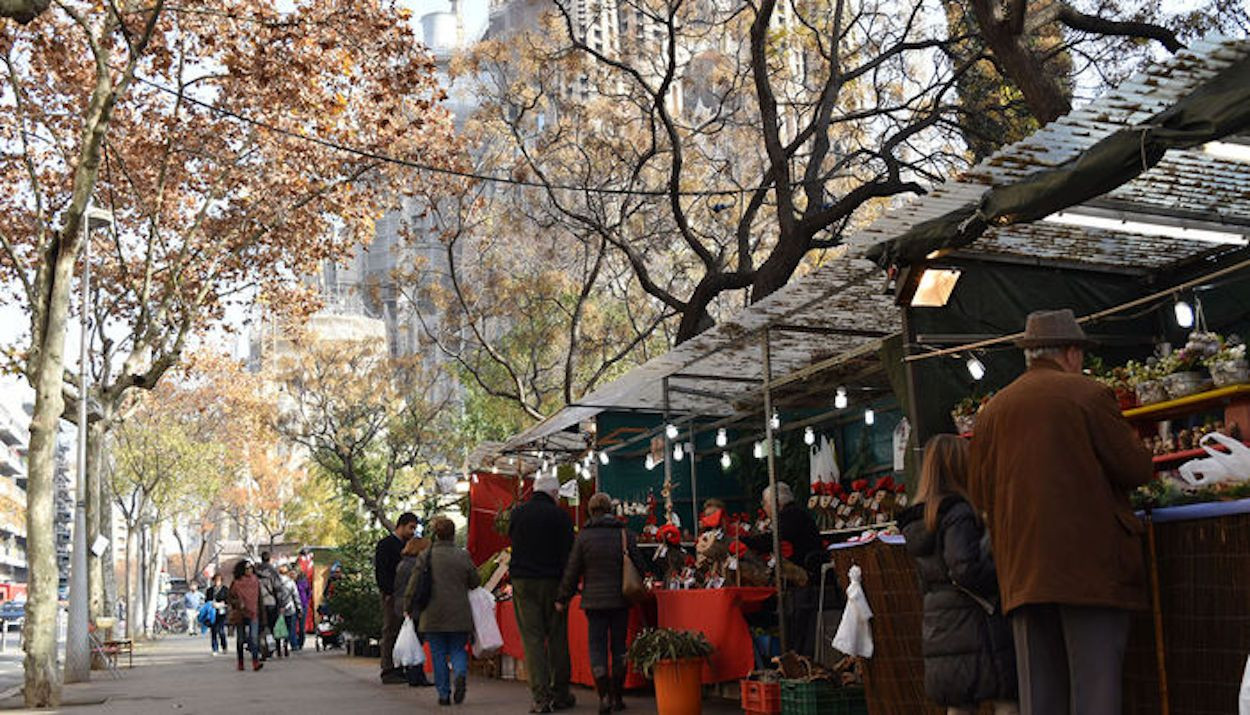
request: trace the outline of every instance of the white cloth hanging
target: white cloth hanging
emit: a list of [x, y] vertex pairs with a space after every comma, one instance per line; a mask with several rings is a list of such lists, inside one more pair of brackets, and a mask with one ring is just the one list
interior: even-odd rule
[[827, 483], [836, 482], [840, 480], [840, 471], [837, 463], [835, 443], [826, 437], [822, 437], [822, 449], [824, 453], [825, 464], [825, 468], [822, 475], [823, 480]]
[[849, 584], [846, 590], [847, 600], [842, 619], [833, 641], [833, 646], [838, 650], [848, 655], [871, 658], [874, 651], [870, 620], [874, 617], [861, 584], [862, 571], [858, 565], [853, 565], [848, 573]]

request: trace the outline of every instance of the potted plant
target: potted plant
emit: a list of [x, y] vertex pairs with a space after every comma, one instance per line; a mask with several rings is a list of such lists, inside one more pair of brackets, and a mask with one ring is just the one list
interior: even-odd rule
[[702, 632], [664, 628], [644, 629], [629, 646], [628, 661], [647, 677], [654, 680], [658, 715], [696, 715], [701, 712], [702, 670], [705, 660], [714, 649]]
[[1168, 400], [1168, 396], [1161, 379], [1164, 373], [1157, 359], [1151, 356], [1145, 363], [1134, 361], [1129, 361], [1124, 368], [1128, 376], [1129, 384], [1133, 386], [1139, 405], [1147, 405]]
[[1236, 335], [1230, 335], [1218, 351], [1206, 359], [1206, 364], [1217, 387], [1221, 387], [1250, 382], [1250, 365], [1247, 361], [1245, 344]]
[[1115, 394], [1121, 410], [1126, 410], [1139, 406], [1138, 397], [1132, 380], [1132, 376], [1127, 366], [1121, 367], [1107, 368], [1100, 358], [1094, 356], [1089, 358], [1091, 376], [1097, 381], [1111, 389]]
[[1206, 360], [1220, 351], [1222, 342], [1217, 334], [1203, 331], [1194, 331], [1189, 337], [1185, 346], [1181, 349], [1173, 352], [1162, 360], [1164, 375], [1163, 382], [1169, 397], [1174, 399], [1198, 392], [1208, 388], [1211, 382], [1205, 366]]

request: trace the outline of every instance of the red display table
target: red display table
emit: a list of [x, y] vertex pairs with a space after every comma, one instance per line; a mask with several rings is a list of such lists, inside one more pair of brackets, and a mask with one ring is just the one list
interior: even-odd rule
[[719, 589], [656, 591], [658, 622], [659, 627], [698, 631], [702, 632], [712, 644], [715, 650], [703, 668], [703, 682], [707, 684], [737, 680], [747, 676], [754, 669], [754, 651], [749, 629], [742, 614], [756, 612], [776, 591], [770, 587], [728, 587]]
[[[572, 682], [590, 687], [595, 685], [589, 659], [588, 636], [588, 623], [580, 606], [580, 596], [574, 596], [568, 607], [568, 632], [571, 674]], [[497, 603], [496, 614], [504, 644], [500, 652], [518, 660], [524, 660], [524, 650], [516, 620], [514, 602], [509, 600]], [[647, 611], [654, 607], [654, 602], [631, 608], [627, 639], [627, 643], [632, 641], [635, 634], [655, 619], [652, 612], [649, 619]], [[626, 681], [626, 688], [646, 688], [648, 683], [642, 675], [631, 670]]]

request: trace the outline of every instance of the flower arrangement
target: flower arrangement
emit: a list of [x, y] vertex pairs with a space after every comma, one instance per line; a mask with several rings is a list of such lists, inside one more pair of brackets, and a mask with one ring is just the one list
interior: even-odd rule
[[973, 432], [975, 425], [975, 417], [980, 412], [993, 396], [993, 391], [981, 396], [969, 396], [958, 402], [952, 410], [951, 415], [956, 427], [956, 431], [960, 434], [967, 434]]
[[1210, 372], [1216, 385], [1222, 387], [1235, 384], [1250, 382], [1250, 366], [1246, 358], [1246, 346], [1237, 335], [1231, 335], [1224, 342], [1218, 351], [1207, 358], [1205, 363]]

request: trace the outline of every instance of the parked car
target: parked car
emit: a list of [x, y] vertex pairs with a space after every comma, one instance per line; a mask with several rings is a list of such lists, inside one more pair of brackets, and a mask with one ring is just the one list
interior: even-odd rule
[[24, 600], [11, 600], [0, 604], [0, 621], [4, 621], [8, 627], [16, 624], [21, 624], [24, 619], [26, 603]]

